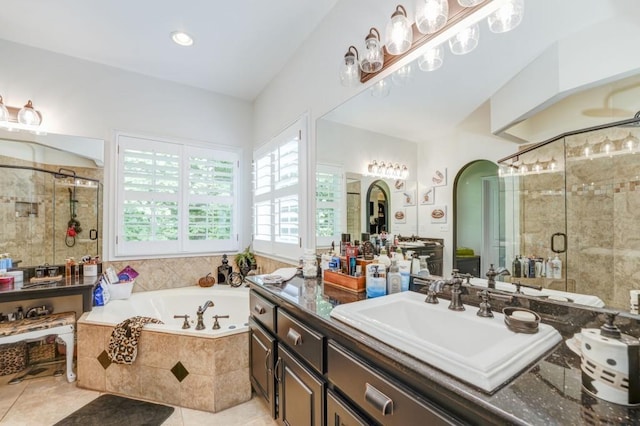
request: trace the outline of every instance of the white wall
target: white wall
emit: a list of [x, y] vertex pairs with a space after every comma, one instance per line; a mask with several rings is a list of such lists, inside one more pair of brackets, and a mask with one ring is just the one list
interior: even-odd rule
[[[250, 243], [250, 170], [252, 130], [252, 106], [248, 102], [190, 87], [165, 81], [54, 53], [0, 40], [0, 91], [6, 105], [21, 106], [30, 98], [43, 116], [42, 127], [50, 132], [91, 137], [105, 140], [106, 157], [105, 162], [105, 195], [108, 200], [112, 193], [109, 183], [114, 165], [112, 156], [114, 131], [119, 130], [166, 138], [196, 140], [221, 145], [243, 148], [243, 164], [241, 188], [242, 200], [241, 247]], [[109, 212], [113, 215], [113, 203], [105, 202]], [[105, 232], [111, 232], [110, 224], [105, 221]], [[109, 253], [107, 246], [103, 253]]]

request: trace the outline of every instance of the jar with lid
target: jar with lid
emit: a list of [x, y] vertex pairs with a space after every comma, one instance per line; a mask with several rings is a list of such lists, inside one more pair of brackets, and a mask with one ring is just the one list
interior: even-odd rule
[[313, 250], [305, 250], [305, 253], [303, 257], [302, 268], [302, 273], [304, 278], [316, 278], [318, 273], [318, 266], [316, 254]]

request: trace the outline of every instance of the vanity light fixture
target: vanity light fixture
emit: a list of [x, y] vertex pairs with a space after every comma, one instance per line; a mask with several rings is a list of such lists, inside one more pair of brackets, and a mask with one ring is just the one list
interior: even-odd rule
[[417, 0], [416, 5], [416, 10], [415, 14], [416, 26], [419, 32], [423, 34], [431, 34], [436, 32], [443, 28], [446, 24], [449, 16], [449, 7], [448, 0]]
[[[376, 28], [372, 27], [365, 39], [365, 48], [360, 50], [360, 82], [365, 83], [378, 73], [409, 57], [417, 59], [422, 70], [429, 71], [437, 69], [442, 63], [442, 56], [434, 53], [441, 51], [423, 52], [437, 47], [448, 39], [452, 51], [456, 56], [471, 52], [478, 44], [480, 31], [478, 22], [486, 17], [490, 30], [496, 32], [504, 32], [514, 29], [522, 20], [524, 8], [524, 0], [416, 0], [415, 20], [413, 24], [408, 20], [406, 10], [402, 5], [398, 5], [389, 22], [385, 35], [386, 47], [381, 44], [380, 35]], [[386, 96], [384, 91], [376, 90]], [[343, 78], [341, 73], [341, 83]]]
[[6, 106], [4, 105], [2, 96], [0, 94], [0, 122], [8, 122], [9, 120], [9, 112]]
[[192, 37], [188, 34], [184, 32], [180, 31], [175, 31], [171, 33], [171, 39], [177, 44], [181, 46], [187, 47], [193, 45], [194, 42]]
[[480, 32], [479, 25], [475, 23], [459, 32], [450, 39], [449, 40], [449, 44], [451, 52], [456, 55], [463, 55], [468, 53], [475, 49], [478, 45]]
[[507, 0], [504, 5], [488, 16], [487, 20], [490, 31], [497, 33], [503, 33], [512, 30], [520, 24], [524, 15], [524, 0]]
[[392, 74], [391, 79], [394, 84], [398, 86], [405, 86], [409, 84], [413, 79], [413, 63], [408, 63], [396, 71]]
[[385, 44], [388, 53], [392, 55], [399, 55], [405, 53], [410, 49], [413, 39], [412, 25], [407, 16], [406, 10], [402, 5], [398, 5], [386, 27], [385, 38]]
[[350, 46], [341, 63], [340, 74], [340, 78], [342, 85], [349, 87], [357, 85], [360, 81], [360, 67], [358, 59], [358, 51], [354, 46]]
[[372, 96], [378, 98], [382, 98], [387, 97], [390, 93], [390, 83], [386, 79], [382, 79], [376, 83], [370, 88], [370, 92]]
[[368, 164], [367, 171], [367, 175], [374, 177], [389, 179], [405, 179], [409, 176], [409, 172], [407, 166], [396, 163], [389, 162], [385, 163], [384, 161], [378, 162], [375, 160]]
[[360, 63], [361, 70], [366, 73], [375, 73], [382, 69], [384, 62], [384, 56], [382, 46], [380, 43], [380, 34], [376, 28], [372, 27], [365, 39], [365, 50], [362, 56]]

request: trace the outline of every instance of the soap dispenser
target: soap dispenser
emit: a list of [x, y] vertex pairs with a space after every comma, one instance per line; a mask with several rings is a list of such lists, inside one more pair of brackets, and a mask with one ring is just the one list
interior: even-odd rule
[[604, 312], [607, 316], [605, 324], [599, 329], [584, 329], [566, 342], [567, 346], [581, 357], [582, 385], [585, 391], [598, 398], [614, 403], [631, 406], [640, 404], [640, 340], [629, 335], [622, 333], [614, 323], [618, 312]]

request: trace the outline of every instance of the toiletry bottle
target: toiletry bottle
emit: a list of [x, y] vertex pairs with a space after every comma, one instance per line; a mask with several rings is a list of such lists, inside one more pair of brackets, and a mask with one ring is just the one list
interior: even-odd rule
[[522, 273], [520, 259], [519, 261], [518, 256], [516, 256], [514, 260], [512, 265], [513, 275], [514, 278], [520, 278]]
[[409, 289], [410, 280], [411, 260], [402, 260], [397, 262], [400, 274], [402, 279], [401, 284], [401, 291], [408, 291]]
[[370, 279], [368, 275], [366, 282], [366, 292], [367, 298], [372, 298], [386, 295], [386, 281], [385, 277], [380, 275], [380, 269], [384, 270], [384, 265], [378, 264], [371, 264], [367, 267], [372, 271]]
[[523, 261], [523, 277], [529, 277], [529, 260], [526, 256]]
[[552, 278], [557, 279], [561, 279], [562, 277], [562, 262], [559, 258], [557, 254], [551, 262], [552, 266], [553, 276]]
[[380, 254], [378, 257], [378, 263], [384, 265], [384, 268], [388, 268], [390, 266], [391, 262], [391, 261], [387, 254], [386, 248], [383, 246], [381, 249]]
[[389, 272], [387, 274], [387, 294], [400, 293], [402, 286], [402, 277], [400, 273], [398, 268], [397, 261], [393, 259], [389, 268]]
[[411, 264], [411, 274], [417, 275], [419, 273], [420, 269], [420, 261], [418, 257], [418, 254], [414, 252], [412, 255]]

